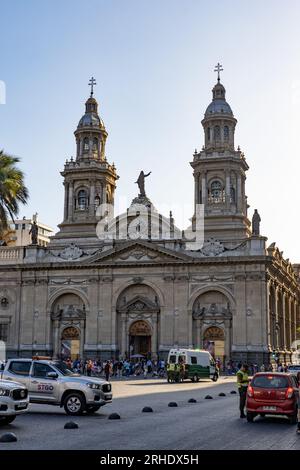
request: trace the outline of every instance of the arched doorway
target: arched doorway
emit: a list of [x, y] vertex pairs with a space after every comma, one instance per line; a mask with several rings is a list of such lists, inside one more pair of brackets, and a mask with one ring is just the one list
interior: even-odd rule
[[56, 299], [51, 308], [53, 355], [55, 358], [60, 357], [69, 357], [76, 358], [77, 355], [83, 357], [85, 334], [86, 312], [85, 304], [79, 295], [70, 292], [62, 294]]
[[152, 358], [156, 358], [158, 353], [160, 318], [160, 306], [158, 297], [153, 288], [145, 284], [133, 284], [124, 289], [118, 297], [116, 305], [117, 319], [117, 332], [118, 352], [122, 358], [131, 356], [135, 354], [146, 354], [150, 353]]
[[212, 356], [216, 359], [220, 359], [222, 364], [224, 363], [225, 355], [225, 336], [224, 332], [220, 327], [213, 326], [206, 329], [203, 336], [203, 348], [209, 351]]
[[225, 362], [231, 358], [232, 332], [232, 316], [234, 309], [234, 304], [232, 298], [223, 290], [212, 289], [201, 293], [195, 300], [193, 306], [193, 344], [195, 348], [203, 348], [210, 349], [213, 355], [221, 360], [223, 366], [225, 366]]
[[80, 334], [79, 330], [75, 327], [69, 326], [62, 331], [61, 340], [61, 351], [60, 355], [62, 359], [66, 359], [70, 357], [73, 360], [80, 356]]
[[131, 325], [129, 331], [129, 344], [130, 356], [134, 355], [139, 354], [146, 356], [151, 352], [151, 340], [152, 332], [149, 323], [143, 320], [138, 320]]

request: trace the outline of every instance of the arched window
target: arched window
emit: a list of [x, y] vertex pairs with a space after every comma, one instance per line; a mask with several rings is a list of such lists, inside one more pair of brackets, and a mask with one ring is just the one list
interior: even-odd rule
[[214, 129], [214, 140], [220, 140], [220, 126], [215, 126]]
[[229, 128], [228, 126], [224, 126], [224, 141], [227, 141], [225, 142], [229, 141]]
[[212, 182], [210, 187], [209, 202], [213, 203], [217, 203], [224, 202], [224, 192], [222, 184], [220, 181], [218, 181], [216, 180]]
[[89, 149], [89, 139], [86, 137], [85, 136], [83, 143], [83, 149], [84, 151], [88, 151]]
[[232, 185], [230, 188], [230, 202], [233, 202], [234, 204], [235, 200], [235, 189]]
[[98, 152], [98, 140], [99, 139], [95, 138], [93, 140], [93, 150], [94, 152]]
[[78, 193], [78, 199], [77, 197], [78, 203], [78, 209], [81, 210], [85, 210], [87, 207], [87, 194], [85, 190], [80, 190]]
[[209, 126], [207, 129], [207, 140], [210, 141], [211, 137], [211, 130]]

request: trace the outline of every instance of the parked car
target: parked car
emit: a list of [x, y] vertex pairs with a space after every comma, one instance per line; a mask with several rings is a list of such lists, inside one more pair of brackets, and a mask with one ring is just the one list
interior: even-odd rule
[[299, 393], [299, 385], [296, 376], [290, 373], [270, 372], [256, 373], [248, 386], [246, 408], [247, 412], [247, 421], [252, 422], [257, 415], [263, 416], [270, 415], [287, 416], [289, 419], [291, 424], [297, 424], [297, 416]]
[[112, 395], [111, 384], [100, 378], [90, 377], [73, 373], [62, 361], [48, 360], [20, 359], [9, 359], [6, 364], [2, 376], [5, 380], [18, 381], [28, 388], [29, 398], [30, 402], [35, 403], [56, 405], [64, 408], [66, 413], [70, 415], [75, 415], [82, 414], [84, 411], [90, 414], [96, 412], [102, 406], [112, 401]]
[[300, 374], [300, 365], [298, 364], [292, 364], [288, 366], [287, 372], [290, 373], [297, 375], [299, 372]]
[[24, 386], [19, 383], [12, 381], [0, 380], [0, 425], [9, 424], [13, 422], [17, 415], [22, 414], [27, 410], [29, 404], [28, 391]]

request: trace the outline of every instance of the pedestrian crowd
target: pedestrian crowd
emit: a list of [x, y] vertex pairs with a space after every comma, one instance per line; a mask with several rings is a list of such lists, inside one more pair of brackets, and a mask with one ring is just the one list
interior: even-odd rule
[[117, 359], [113, 359], [102, 361], [99, 359], [92, 360], [92, 359], [83, 360], [79, 357], [74, 360], [70, 358], [64, 359], [64, 362], [70, 370], [76, 373], [82, 374], [87, 376], [104, 377], [108, 380], [111, 378], [119, 378], [133, 376], [141, 376], [145, 378], [149, 377], [165, 377], [165, 360], [153, 360], [144, 358], [136, 359], [123, 359], [125, 360]]
[[[254, 363], [250, 364], [248, 364], [248, 371], [249, 375], [253, 375], [258, 372], [287, 372], [290, 364], [288, 363], [284, 363], [278, 362], [280, 363], [273, 363], [263, 364], [259, 365]], [[228, 361], [226, 365], [226, 375], [230, 376], [231, 375], [235, 375], [239, 371], [241, 366], [241, 362], [229, 361]]]

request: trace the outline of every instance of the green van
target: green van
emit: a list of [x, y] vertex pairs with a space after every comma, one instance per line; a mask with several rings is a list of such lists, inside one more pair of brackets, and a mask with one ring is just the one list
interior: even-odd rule
[[219, 370], [213, 358], [208, 351], [203, 350], [181, 349], [171, 349], [168, 354], [167, 371], [167, 376], [168, 382], [179, 382], [190, 378], [193, 382], [197, 382], [202, 378], [208, 378], [214, 381], [217, 381], [219, 377]]

